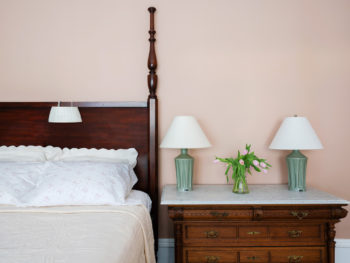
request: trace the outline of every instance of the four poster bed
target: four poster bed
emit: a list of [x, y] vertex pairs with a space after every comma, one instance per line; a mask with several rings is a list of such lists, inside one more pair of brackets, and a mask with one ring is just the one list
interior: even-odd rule
[[[157, 98], [156, 94], [157, 84], [155, 42], [154, 15], [156, 9], [150, 6], [150, 24], [149, 37], [150, 47], [148, 61], [148, 84], [149, 94], [146, 102], [77, 102], [72, 104], [79, 107], [83, 123], [48, 123], [48, 118], [51, 106], [55, 106], [57, 102], [0, 102], [0, 145], [12, 146], [29, 145], [36, 145], [74, 148], [119, 149], [135, 148], [138, 153], [137, 164], [134, 169], [138, 179], [133, 189], [140, 190], [148, 194], [152, 201], [150, 216], [139, 207], [134, 212], [127, 206], [123, 206], [117, 209], [109, 206], [94, 206], [80, 207], [76, 212], [77, 207], [44, 207], [34, 208], [28, 207], [22, 208], [0, 206], [0, 262], [6, 262], [75, 262], [154, 262], [153, 237], [157, 248], [158, 164], [158, 135]], [[17, 230], [10, 226], [12, 224], [17, 225]], [[84, 240], [91, 242], [82, 246]], [[83, 235], [78, 238], [74, 235]], [[64, 106], [68, 103], [60, 103]], [[123, 242], [129, 242], [126, 246]], [[19, 253], [15, 257], [13, 253]], [[59, 221], [57, 226], [55, 220]]]

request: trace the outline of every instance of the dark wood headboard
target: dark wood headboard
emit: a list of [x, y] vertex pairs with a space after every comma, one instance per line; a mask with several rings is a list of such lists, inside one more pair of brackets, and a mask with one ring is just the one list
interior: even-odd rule
[[[148, 61], [148, 67], [149, 71], [148, 80], [149, 95], [147, 101], [143, 102], [74, 102], [73, 105], [78, 106], [82, 117], [83, 123], [48, 123], [48, 118], [51, 106], [56, 106], [58, 102], [0, 102], [0, 145], [40, 145], [45, 146], [49, 145], [61, 147], [121, 149], [119, 148], [136, 148], [139, 154], [135, 171], [139, 180], [135, 188], [150, 194], [153, 204], [151, 214], [154, 226], [155, 241], [157, 238], [157, 217], [158, 195], [158, 115], [156, 90], [157, 86], [157, 60], [155, 50], [155, 40], [154, 19], [155, 8], [150, 7], [150, 24], [149, 37], [150, 47]], [[69, 104], [64, 102], [60, 105]]]

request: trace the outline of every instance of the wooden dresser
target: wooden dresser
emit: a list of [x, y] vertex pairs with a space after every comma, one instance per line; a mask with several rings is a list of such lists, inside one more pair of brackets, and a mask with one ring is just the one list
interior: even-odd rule
[[241, 195], [233, 194], [231, 190], [232, 185], [195, 185], [192, 192], [176, 192], [176, 185], [166, 185], [163, 190], [161, 204], [168, 206], [168, 212], [174, 223], [175, 247], [175, 263], [182, 263], [287, 263], [334, 263], [335, 235], [335, 224], [348, 213], [342, 206], [346, 206], [348, 201], [338, 198], [327, 193], [310, 188], [305, 192], [292, 192], [288, 190], [286, 185], [249, 185], [250, 193]]

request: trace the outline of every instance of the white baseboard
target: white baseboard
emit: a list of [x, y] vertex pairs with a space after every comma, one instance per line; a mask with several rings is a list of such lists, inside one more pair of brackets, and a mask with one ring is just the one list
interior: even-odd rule
[[158, 263], [174, 263], [175, 259], [174, 250], [174, 239], [170, 239], [162, 238], [158, 240]]
[[335, 263], [347, 263], [349, 262], [350, 254], [350, 239], [335, 239], [336, 243], [335, 256]]
[[[158, 263], [174, 263], [174, 239], [159, 239], [158, 256]], [[336, 239], [335, 262], [336, 263], [349, 263], [350, 253], [350, 239]]]

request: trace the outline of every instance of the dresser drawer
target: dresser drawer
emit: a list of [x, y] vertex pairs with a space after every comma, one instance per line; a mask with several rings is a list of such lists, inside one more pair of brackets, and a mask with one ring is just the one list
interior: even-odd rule
[[211, 249], [199, 250], [193, 249], [189, 249], [184, 251], [184, 258], [183, 262], [186, 263], [234, 263], [238, 262], [237, 257], [237, 252], [229, 249], [225, 250], [221, 250], [219, 249], [215, 250]]
[[324, 247], [295, 247], [291, 248], [275, 247], [253, 248], [227, 248], [213, 247], [209, 249], [205, 248], [184, 248], [184, 263], [234, 263], [238, 262], [243, 263], [327, 263], [326, 250]]
[[256, 250], [258, 251], [251, 250], [253, 251], [242, 251], [239, 253], [240, 263], [253, 263], [251, 262], [258, 263], [269, 263], [269, 252], [267, 251]]
[[237, 238], [237, 225], [229, 225], [225, 224], [225, 225], [218, 223], [214, 223], [210, 224], [184, 224], [184, 242], [188, 241], [199, 242], [218, 242], [222, 241], [226, 242]]
[[267, 239], [268, 237], [268, 227], [266, 226], [256, 226], [253, 225], [249, 226], [239, 226], [239, 239]]
[[[191, 220], [197, 219], [206, 220], [234, 220], [251, 219], [253, 213], [252, 210], [242, 209], [236, 209], [232, 210], [224, 209], [217, 209], [213, 210], [209, 209], [185, 209], [181, 214], [181, 218]], [[176, 212], [171, 210], [170, 209], [170, 213], [174, 213], [174, 217], [176, 216]]]
[[275, 240], [286, 241], [319, 241], [321, 242], [325, 240], [324, 225], [322, 224], [297, 224], [293, 225], [289, 224], [290, 225], [278, 225], [270, 226], [269, 229], [270, 238], [273, 242]]
[[264, 209], [262, 213], [261, 219], [264, 220], [276, 220], [283, 219], [300, 221], [304, 220], [313, 219], [327, 219], [331, 217], [331, 211], [332, 210], [323, 208], [324, 209], [314, 209], [306, 207], [304, 208], [296, 207], [298, 208], [289, 207], [291, 208], [281, 209]]
[[226, 246], [264, 246], [297, 245], [301, 246], [310, 245], [318, 246], [323, 244], [325, 241], [325, 225], [320, 223], [319, 224], [305, 223], [267, 223], [265, 222], [244, 224], [240, 223], [217, 221], [213, 221], [203, 223], [199, 222], [183, 223], [183, 243], [192, 246], [217, 246], [221, 245]]
[[318, 263], [327, 262], [326, 259], [326, 255], [325, 248], [285, 248], [283, 249], [273, 249], [270, 251], [271, 263]]

